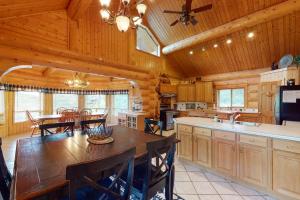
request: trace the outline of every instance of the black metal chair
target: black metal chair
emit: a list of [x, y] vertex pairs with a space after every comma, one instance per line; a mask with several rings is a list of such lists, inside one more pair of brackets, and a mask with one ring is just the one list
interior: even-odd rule
[[158, 132], [156, 131], [160, 131], [160, 135], [162, 135], [162, 125], [161, 127], [162, 123], [161, 122], [153, 119], [145, 118], [144, 121], [144, 132], [148, 134], [152, 134], [154, 135]]
[[0, 138], [0, 174], [0, 189], [3, 200], [9, 200], [10, 198], [10, 190], [12, 179], [12, 177], [8, 169], [4, 159], [2, 148], [2, 138]]
[[[136, 149], [135, 147], [115, 156], [100, 160], [89, 162], [76, 164], [68, 166], [66, 170], [66, 179], [70, 181], [69, 186], [69, 200], [91, 200], [95, 199], [100, 200], [129, 200], [133, 177], [134, 163], [134, 157]], [[120, 177], [126, 170], [126, 179], [120, 179]]]
[[[147, 143], [148, 154], [146, 163], [136, 166], [134, 170], [134, 176], [132, 194], [135, 198], [136, 197], [141, 200], [147, 200], [155, 196], [158, 193], [156, 192], [165, 190], [165, 194], [166, 200], [172, 199], [173, 190], [174, 182], [174, 172], [175, 174], [174, 161], [176, 136], [174, 134], [161, 140]], [[155, 162], [153, 165], [153, 161]]]

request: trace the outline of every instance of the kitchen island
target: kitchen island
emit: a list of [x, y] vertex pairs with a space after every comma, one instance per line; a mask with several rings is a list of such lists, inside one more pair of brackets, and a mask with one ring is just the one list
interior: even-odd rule
[[182, 141], [178, 146], [178, 156], [191, 161], [223, 175], [250, 185], [269, 193], [282, 199], [300, 199], [300, 130], [295, 127], [290, 127], [268, 124], [250, 124], [244, 123], [247, 125], [232, 124], [228, 121], [220, 122], [216, 122], [212, 119], [196, 117], [184, 117], [175, 119], [177, 137]]

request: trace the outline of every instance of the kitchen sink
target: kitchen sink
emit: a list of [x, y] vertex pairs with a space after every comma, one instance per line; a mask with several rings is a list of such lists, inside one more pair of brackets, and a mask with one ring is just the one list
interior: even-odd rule
[[256, 126], [257, 127], [261, 125], [261, 123], [251, 122], [239, 121], [235, 121], [235, 124], [243, 125], [248, 126]]

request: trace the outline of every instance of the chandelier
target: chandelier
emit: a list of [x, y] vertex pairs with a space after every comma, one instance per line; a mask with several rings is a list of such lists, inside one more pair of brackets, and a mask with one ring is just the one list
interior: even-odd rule
[[65, 81], [65, 85], [69, 86], [71, 88], [75, 88], [79, 89], [86, 88], [88, 86], [89, 86], [90, 83], [89, 82], [85, 80], [80, 78], [78, 73], [76, 73], [73, 78], [74, 79], [67, 80]]
[[131, 16], [130, 13], [130, 0], [120, 0], [118, 11], [114, 13], [115, 12], [108, 10], [111, 0], [100, 0], [100, 3], [102, 7], [100, 11], [101, 18], [107, 23], [112, 24], [117, 24], [117, 26], [118, 30], [122, 32], [126, 32], [130, 26], [133, 28], [135, 28], [142, 23], [142, 18], [146, 12], [147, 6], [141, 2], [137, 3], [136, 7], [138, 14], [138, 16]]

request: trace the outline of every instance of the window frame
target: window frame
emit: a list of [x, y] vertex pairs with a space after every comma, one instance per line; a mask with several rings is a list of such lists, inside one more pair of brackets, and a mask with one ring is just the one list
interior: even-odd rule
[[77, 97], [77, 107], [73, 106], [72, 108], [66, 108], [68, 109], [72, 109], [77, 108], [78, 110], [80, 105], [79, 98], [80, 95], [76, 94], [66, 94], [54, 93], [52, 96], [52, 113], [55, 114], [57, 113], [57, 108], [55, 108], [55, 95], [76, 95]]
[[[2, 114], [3, 120], [1, 121], [0, 119], [0, 126], [5, 124], [6, 123], [6, 119], [5, 115], [6, 109], [5, 104], [6, 106], [5, 97], [5, 91], [4, 90], [0, 90], [0, 94], [2, 93], [4, 95], [1, 97], [1, 94], [0, 97], [1, 98], [3, 98], [2, 101], [3, 99], [3, 113], [0, 112], [0, 117]], [[0, 101], [1, 103], [1, 99]]]
[[[244, 87], [229, 87], [227, 88], [221, 88], [217, 89], [217, 107], [223, 109], [242, 108], [245, 108], [246, 106], [247, 99], [246, 92], [246, 88]], [[233, 100], [232, 102], [233, 96], [233, 90], [237, 90], [239, 89], [243, 89], [244, 93], [244, 99], [243, 106], [233, 106]], [[221, 107], [220, 104], [220, 91], [223, 90], [230, 90], [230, 106], [228, 107]]]
[[[106, 110], [108, 106], [106, 105], [108, 104], [107, 99], [107, 95], [95, 94], [97, 95], [84, 95], [84, 108], [91, 109], [92, 111], [92, 113], [94, 113], [93, 110], [96, 110], [95, 113], [99, 113], [99, 111], [104, 110], [104, 111]], [[86, 99], [88, 96], [104, 96], [105, 101], [105, 105], [104, 108], [102, 108], [99, 106], [100, 107], [95, 108], [91, 108], [87, 107], [86, 102], [87, 102]], [[98, 104], [100, 105], [100, 103]]]
[[[149, 28], [143, 25], [138, 25], [137, 29], [136, 30], [136, 50], [149, 54], [156, 57], [160, 57], [161, 55], [161, 46], [160, 44], [154, 35], [149, 29]], [[157, 53], [158, 51], [157, 55], [155, 54], [153, 54], [142, 49], [138, 48], [138, 43], [137, 34], [138, 28], [140, 28], [144, 29], [152, 40], [157, 46]]]

